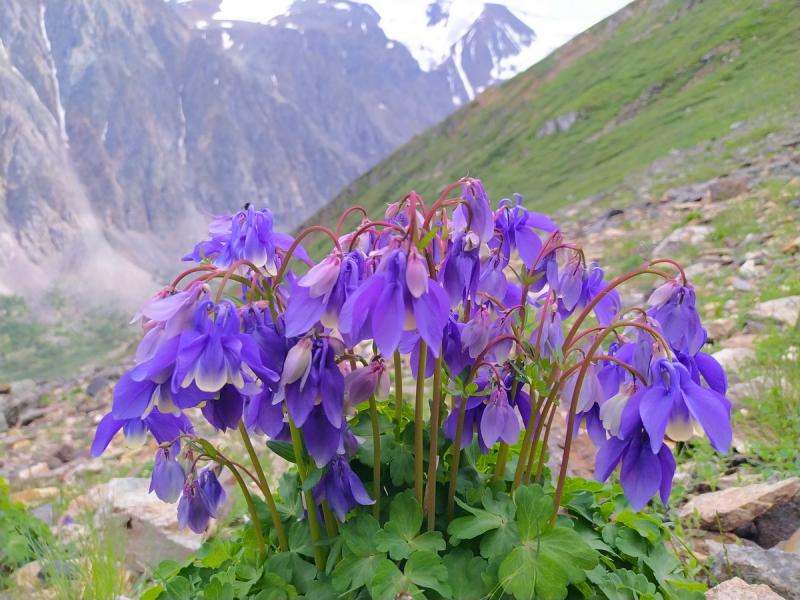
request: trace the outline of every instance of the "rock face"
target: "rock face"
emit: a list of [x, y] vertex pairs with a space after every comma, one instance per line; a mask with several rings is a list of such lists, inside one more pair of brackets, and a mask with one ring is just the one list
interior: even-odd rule
[[748, 313], [752, 318], [766, 320], [770, 319], [792, 327], [797, 324], [800, 313], [800, 296], [787, 296], [789, 297], [780, 298], [759, 303]]
[[[300, 2], [269, 24], [213, 21], [221, 2], [122, 0], [0, 0], [0, 148], [0, 294], [18, 294], [34, 300], [50, 291], [48, 272], [64, 273], [60, 289], [78, 291], [96, 305], [114, 297], [137, 298], [157, 287], [152, 276], [191, 248], [208, 219], [201, 212], [229, 213], [249, 202], [272, 209], [278, 229], [289, 230], [338, 192], [343, 186], [408, 139], [443, 118], [484, 88], [514, 75], [493, 62], [528, 49], [536, 35], [503, 6], [489, 4], [463, 40], [458, 64], [425, 71], [404, 45], [389, 40], [379, 24], [381, 16], [367, 4], [344, 2]], [[463, 84], [450, 71], [468, 72]]]
[[763, 584], [751, 585], [738, 577], [734, 577], [710, 589], [706, 594], [706, 600], [783, 600], [781, 596], [777, 594], [768, 586]]
[[800, 478], [792, 478], [773, 483], [761, 483], [704, 494], [694, 497], [679, 510], [680, 519], [691, 519], [697, 511], [700, 527], [709, 531], [732, 531], [753, 521], [762, 515], [800, 496]]
[[800, 561], [796, 555], [774, 549], [764, 550], [743, 546], [730, 546], [709, 542], [714, 560], [711, 569], [712, 575], [721, 581], [731, 578], [731, 571], [746, 581], [750, 581], [768, 585], [776, 593], [788, 600], [800, 600]]

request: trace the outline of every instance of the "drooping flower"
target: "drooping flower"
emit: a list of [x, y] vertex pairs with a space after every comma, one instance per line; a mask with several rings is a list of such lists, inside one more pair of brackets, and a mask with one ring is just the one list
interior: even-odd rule
[[535, 329], [531, 336], [531, 343], [536, 344], [541, 329], [541, 339], [539, 347], [540, 356], [545, 359], [555, 359], [561, 351], [564, 341], [564, 335], [560, 316], [555, 305], [551, 305], [547, 311], [537, 317], [541, 320], [539, 328]]
[[216, 513], [209, 500], [199, 481], [196, 480], [184, 485], [182, 494], [179, 501], [177, 512], [179, 529], [183, 529], [188, 525], [193, 532], [198, 534], [202, 534], [208, 525], [210, 518], [216, 518]]
[[358, 505], [366, 506], [374, 504], [374, 500], [370, 498], [363, 484], [350, 467], [346, 459], [340, 455], [336, 455], [331, 460], [325, 473], [315, 487], [313, 493], [315, 503], [319, 504], [322, 500], [326, 500], [331, 510], [340, 521], [344, 522], [348, 513]]
[[280, 403], [274, 404], [274, 391], [266, 388], [257, 394], [249, 397], [244, 413], [245, 426], [247, 430], [266, 435], [272, 439], [276, 439], [282, 432], [286, 424], [283, 407]]
[[653, 307], [649, 313], [660, 323], [667, 341], [677, 350], [693, 356], [701, 349], [706, 340], [706, 333], [701, 324], [699, 315], [696, 308], [696, 295], [690, 282], [685, 286], [680, 285], [677, 281], [670, 281], [658, 288], [651, 296], [649, 302]]
[[173, 503], [177, 501], [181, 494], [185, 478], [184, 470], [175, 458], [170, 447], [165, 447], [158, 450], [155, 458], [154, 465], [151, 477], [150, 492], [155, 492], [158, 498], [164, 502], [169, 503]]
[[159, 444], [171, 442], [183, 433], [193, 434], [194, 429], [189, 419], [184, 415], [163, 414], [158, 411], [153, 411], [145, 418], [118, 419], [111, 413], [104, 416], [98, 424], [91, 448], [92, 456], [100, 456], [105, 450], [117, 432], [122, 429], [125, 436], [126, 444], [130, 447], [142, 446], [146, 439], [146, 432], [149, 430]]
[[459, 204], [453, 211], [451, 225], [452, 231], [474, 232], [481, 243], [488, 243], [494, 235], [494, 217], [488, 197], [482, 183], [475, 179], [470, 179], [463, 184], [461, 198], [469, 209], [463, 204]]
[[[471, 444], [475, 433], [475, 426], [480, 423], [481, 416], [486, 407], [485, 401], [486, 396], [482, 394], [481, 395], [474, 395], [467, 397], [464, 409], [464, 420], [462, 429], [461, 448], [462, 450]], [[465, 401], [463, 397], [456, 397], [454, 409], [448, 414], [443, 423], [442, 429], [446, 438], [454, 442], [458, 431], [458, 417], [461, 403]], [[488, 379], [482, 375], [478, 375], [473, 381], [477, 387], [475, 394], [479, 394], [485, 390], [489, 383]]]
[[490, 339], [491, 314], [485, 306], [479, 305], [476, 309], [471, 319], [465, 325], [461, 333], [462, 348], [467, 351], [472, 359], [476, 358], [486, 347]]
[[[408, 277], [406, 251], [397, 248], [387, 255], [381, 262], [376, 273], [365, 280], [343, 305], [339, 320], [339, 330], [354, 341], [358, 341], [373, 338], [383, 356], [392, 355], [399, 345], [404, 330], [417, 330], [433, 354], [437, 357], [442, 340], [442, 334], [449, 311], [449, 299], [437, 282], [426, 279], [423, 285], [412, 271], [412, 278]], [[413, 269], [424, 268], [424, 263], [418, 263]]]
[[492, 253], [481, 260], [480, 272], [480, 276], [478, 284], [478, 292], [482, 292], [502, 301], [505, 297], [508, 286], [507, 278], [504, 270], [508, 263], [508, 259], [499, 252], [493, 251]]
[[[328, 338], [318, 338], [312, 341], [307, 338], [297, 344], [311, 344], [311, 350], [301, 350], [302, 355], [298, 354], [297, 365], [288, 355], [284, 371], [291, 369], [293, 374], [285, 380], [285, 395], [288, 411], [297, 427], [303, 426], [316, 404], [320, 407], [332, 426], [338, 429], [341, 425], [344, 403], [344, 377], [335, 360], [335, 351]], [[310, 358], [307, 364], [303, 356], [310, 351]]]
[[466, 304], [468, 298], [476, 299], [480, 274], [479, 242], [476, 234], [459, 232], [450, 243], [447, 253], [439, 271], [439, 281], [449, 296], [451, 309], [455, 307], [460, 303]]
[[205, 494], [214, 515], [217, 510], [226, 500], [226, 494], [225, 490], [218, 480], [216, 470], [210, 466], [202, 470], [198, 478], [200, 487]]
[[351, 406], [356, 406], [365, 402], [373, 395], [382, 400], [387, 399], [390, 391], [390, 378], [388, 364], [380, 357], [376, 357], [367, 367], [358, 368], [345, 376], [345, 391], [348, 396], [348, 401]]
[[526, 267], [530, 268], [534, 263], [542, 248], [542, 242], [536, 231], [551, 232], [556, 230], [556, 226], [549, 218], [542, 214], [528, 211], [521, 205], [522, 197], [518, 194], [514, 194], [517, 203], [512, 205], [511, 200], [505, 199], [501, 202], [497, 215], [496, 226], [500, 233], [490, 245], [494, 247], [500, 245], [502, 254], [509, 259], [511, 250], [517, 250]]
[[520, 431], [519, 420], [513, 408], [509, 403], [507, 393], [503, 385], [498, 385], [492, 392], [488, 399], [487, 405], [481, 416], [480, 423], [480, 433], [484, 443], [489, 448], [501, 439], [508, 444], [512, 445], [518, 443]]

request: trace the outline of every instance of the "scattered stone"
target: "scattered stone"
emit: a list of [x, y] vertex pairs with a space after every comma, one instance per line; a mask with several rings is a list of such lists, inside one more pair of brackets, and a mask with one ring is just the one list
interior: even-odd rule
[[772, 510], [754, 520], [756, 531], [754, 541], [764, 548], [771, 548], [788, 539], [800, 528], [800, 497], [777, 506]]
[[43, 488], [37, 488], [24, 490], [11, 495], [11, 500], [14, 502], [18, 502], [29, 506], [33, 506], [54, 500], [59, 496], [60, 492], [59, 488], [53, 487], [47, 487]]
[[798, 529], [785, 543], [782, 550], [789, 553], [800, 554], [800, 529]]
[[687, 245], [691, 246], [695, 246], [700, 244], [706, 240], [711, 231], [711, 227], [700, 225], [695, 226], [687, 226], [676, 229], [658, 244], [653, 250], [653, 257], [673, 256], [681, 252]]
[[696, 263], [684, 269], [685, 274], [687, 278], [692, 279], [707, 272], [713, 268], [713, 266], [709, 264], [705, 263]]
[[725, 348], [712, 355], [726, 371], [728, 370], [735, 371], [747, 361], [751, 359], [755, 356], [755, 352], [749, 348]]
[[0, 394], [10, 394], [12, 390], [10, 384], [0, 384]]
[[793, 255], [800, 252], [800, 237], [790, 241], [783, 245], [782, 250], [783, 253]]
[[767, 585], [762, 584], [752, 585], [737, 577], [723, 582], [707, 591], [705, 595], [707, 600], [784, 600], [783, 597], [777, 594]]
[[745, 400], [750, 399], [758, 399], [765, 384], [765, 379], [762, 377], [758, 377], [751, 380], [730, 385], [725, 395], [732, 405], [732, 411], [741, 409], [744, 405]]
[[95, 516], [95, 526], [99, 528], [115, 525], [126, 529], [126, 566], [135, 572], [143, 572], [149, 567], [155, 567], [161, 560], [169, 559], [181, 561], [191, 554], [194, 554], [203, 542], [203, 536], [193, 533], [187, 528], [183, 530], [178, 529], [176, 513], [177, 504], [167, 504], [159, 500], [154, 493], [149, 493], [150, 480], [146, 478], [117, 478], [95, 488], [88, 494], [98, 507]]
[[708, 337], [709, 341], [718, 341], [729, 338], [736, 330], [736, 321], [732, 318], [721, 318], [710, 321], [706, 324], [706, 329], [708, 333]]
[[800, 296], [790, 296], [758, 303], [748, 314], [755, 319], [772, 319], [780, 322], [792, 327], [796, 325], [800, 311]]
[[101, 391], [108, 386], [114, 383], [113, 381], [105, 377], [101, 377], [95, 379], [90, 382], [86, 389], [86, 392], [89, 396], [94, 397]]
[[760, 483], [743, 487], [737, 487], [696, 496], [679, 509], [680, 519], [692, 519], [696, 512], [699, 518], [699, 527], [709, 531], [731, 531], [753, 521], [778, 506], [800, 496], [800, 478], [792, 478], [773, 483]]
[[20, 425], [24, 426], [28, 425], [34, 421], [39, 419], [46, 415], [47, 411], [47, 408], [36, 408], [30, 407], [23, 410], [19, 415], [18, 420]]
[[52, 455], [63, 463], [67, 463], [75, 459], [77, 452], [76, 448], [72, 445], [68, 443], [62, 443], [59, 447]]
[[775, 549], [763, 550], [746, 546], [724, 545], [711, 541], [707, 544], [712, 552], [713, 562], [711, 568], [712, 575], [719, 581], [725, 581], [731, 579], [733, 574], [740, 576], [743, 580], [767, 585], [776, 593], [788, 600], [800, 600], [800, 563], [796, 555]]
[[26, 589], [37, 588], [42, 584], [42, 570], [38, 561], [33, 561], [14, 571], [11, 577], [18, 588]]
[[757, 264], [755, 259], [746, 259], [744, 263], [739, 267], [739, 272], [744, 276], [750, 278], [758, 277], [762, 275], [765, 271], [765, 267]]
[[32, 510], [32, 514], [38, 518], [49, 526], [56, 525], [58, 517], [53, 504], [49, 502]]
[[734, 348], [732, 349], [740, 348], [751, 349], [753, 348], [757, 337], [755, 334], [747, 333], [737, 333], [726, 340], [722, 341], [721, 346], [724, 348]]
[[38, 476], [50, 471], [49, 465], [45, 462], [39, 462], [27, 468], [22, 469], [17, 474], [17, 480], [24, 481]]
[[735, 289], [739, 291], [748, 292], [752, 291], [753, 287], [751, 283], [743, 279], [734, 277], [732, 280], [731, 286]]
[[[594, 465], [597, 449], [585, 430], [581, 430], [573, 438], [567, 470], [567, 477], [591, 480], [594, 476]], [[561, 466], [561, 462], [566, 435], [567, 413], [563, 408], [559, 407], [553, 421], [547, 446], [549, 457], [546, 464], [550, 468], [552, 473], [559, 473]]]

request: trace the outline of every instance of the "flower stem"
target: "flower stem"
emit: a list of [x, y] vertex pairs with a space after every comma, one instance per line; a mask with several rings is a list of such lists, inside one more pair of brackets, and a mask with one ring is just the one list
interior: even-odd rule
[[376, 401], [374, 395], [369, 397], [370, 417], [372, 422], [374, 463], [373, 472], [373, 496], [375, 503], [373, 509], [373, 513], [376, 520], [380, 521], [381, 471], [380, 425], [379, 425]]
[[[313, 547], [315, 563], [317, 571], [320, 572], [325, 569], [326, 563], [325, 553], [323, 548], [317, 545], [321, 538], [321, 530], [315, 505], [312, 492], [309, 489], [304, 495], [306, 507], [306, 511], [308, 515], [309, 528]], [[300, 431], [294, 423], [293, 419], [288, 414], [292, 443], [301, 483], [304, 483], [307, 475], [307, 467], [303, 458], [303, 445]]]
[[522, 480], [525, 471], [526, 459], [530, 451], [532, 441], [535, 429], [537, 428], [537, 421], [541, 420], [539, 413], [541, 407], [544, 400], [544, 397], [535, 392], [531, 385], [530, 395], [536, 394], [537, 398], [536, 403], [532, 408], [522, 445], [511, 489], [512, 492], [517, 489]]
[[433, 531], [435, 527], [436, 499], [436, 477], [438, 457], [438, 442], [439, 424], [441, 409], [441, 389], [442, 353], [440, 349], [439, 357], [435, 358], [433, 389], [433, 394], [430, 425], [429, 465], [427, 479], [426, 497], [424, 506], [427, 510], [428, 519], [427, 524], [429, 531]]
[[254, 448], [245, 427], [244, 423], [241, 419], [238, 427], [248, 453], [255, 469], [261, 491], [265, 497], [278, 538], [280, 547], [283, 552], [288, 551], [288, 543], [283, 526], [277, 511], [276, 505], [264, 472]]
[[462, 431], [464, 423], [467, 400], [463, 396], [457, 398], [458, 410], [458, 416], [456, 432], [453, 448], [453, 457], [451, 465], [450, 481], [446, 512], [448, 522], [452, 520], [454, 513], [455, 495], [457, 484], [458, 469], [460, 460], [462, 437]]
[[338, 535], [337, 519], [330, 509], [326, 499], [322, 503], [322, 507], [326, 530], [328, 537], [332, 539]]
[[415, 496], [421, 506], [423, 502], [423, 474], [424, 470], [423, 451], [423, 427], [424, 423], [423, 412], [424, 405], [423, 400], [427, 352], [427, 345], [424, 340], [420, 340], [419, 359], [417, 373], [415, 405]]
[[399, 351], [395, 351], [394, 356], [395, 391], [395, 419], [396, 423], [395, 432], [395, 438], [399, 441], [401, 433], [403, 394], [402, 365], [401, 357]]
[[[506, 442], [501, 441], [496, 462], [494, 471], [491, 482], [494, 483], [500, 479], [500, 477], [504, 475], [507, 461], [509, 446]], [[519, 385], [519, 380], [515, 378], [512, 385], [511, 396], [512, 403], [515, 401]]]
[[267, 552], [262, 530], [260, 522], [250, 493], [241, 475], [235, 467], [226, 459], [217, 455], [217, 459], [224, 463], [230, 470], [236, 479], [241, 489], [246, 501], [250, 515], [259, 550], [259, 555], [262, 562], [266, 560]]
[[552, 429], [551, 427], [556, 411], [556, 406], [554, 405], [551, 410], [551, 414], [549, 418], [542, 446], [543, 450], [537, 468], [535, 482], [540, 484], [544, 465], [544, 458], [545, 454], [544, 450], [548, 447], [549, 436]]

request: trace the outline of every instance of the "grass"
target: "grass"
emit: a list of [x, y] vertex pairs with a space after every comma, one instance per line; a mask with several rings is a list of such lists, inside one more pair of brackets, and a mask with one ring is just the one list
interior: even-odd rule
[[[375, 217], [381, 217], [386, 204], [396, 201], [412, 187], [431, 202], [449, 182], [467, 174], [482, 178], [490, 194], [520, 192], [532, 209], [551, 211], [616, 185], [672, 151], [707, 145], [724, 137], [724, 151], [732, 154], [771, 133], [789, 126], [781, 116], [795, 105], [800, 91], [800, 80], [791, 74], [800, 62], [800, 6], [789, 0], [764, 3], [747, 0], [702, 3], [685, 12], [685, 3], [673, 1], [657, 10], [647, 10], [649, 2], [633, 3], [635, 15], [609, 34], [607, 23], [600, 23], [568, 45], [500, 87], [491, 89], [439, 124], [413, 139], [355, 182], [305, 224], [330, 223], [347, 207], [361, 204]], [[665, 86], [634, 117], [602, 133], [624, 108], [656, 82]], [[571, 130], [536, 139], [535, 134], [544, 122], [570, 110], [579, 111], [581, 118]], [[689, 168], [707, 178], [720, 174], [710, 163], [711, 155], [692, 158]], [[732, 123], [758, 121], [758, 127], [730, 129]], [[700, 58], [719, 47], [720, 52], [704, 64]], [[587, 47], [591, 50], [571, 61], [578, 47]], [[321, 242], [308, 244], [318, 256]], [[661, 26], [647, 35], [641, 35], [658, 22]]]
[[66, 304], [55, 299], [51, 312], [55, 318], [53, 322], [35, 319], [23, 298], [16, 296], [0, 296], [0, 382], [29, 378], [51, 378], [72, 373], [82, 366], [110, 353], [131, 337], [131, 333], [125, 325], [126, 320], [117, 315], [92, 314], [77, 316]]

